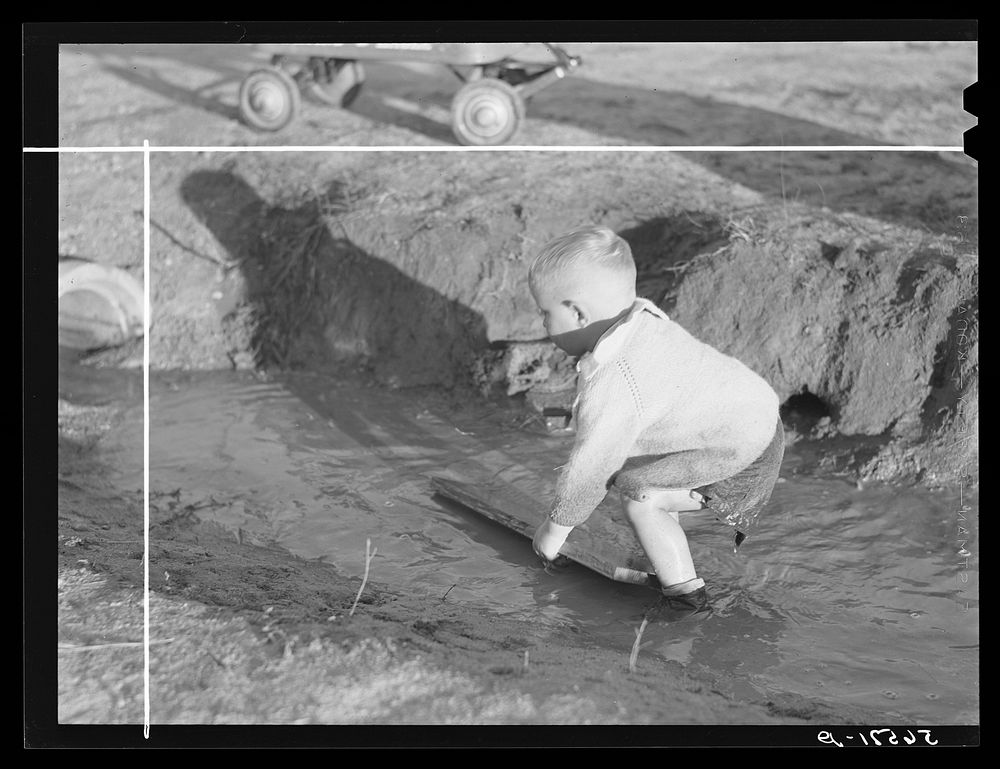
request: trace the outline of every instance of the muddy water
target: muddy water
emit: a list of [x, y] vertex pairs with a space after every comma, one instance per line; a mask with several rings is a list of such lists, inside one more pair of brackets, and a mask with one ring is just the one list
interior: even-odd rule
[[[558, 575], [547, 575], [537, 566], [528, 541], [432, 494], [426, 476], [449, 471], [470, 477], [496, 476], [538, 495], [547, 495], [572, 439], [546, 434], [541, 425], [495, 408], [449, 405], [433, 393], [393, 393], [309, 375], [268, 382], [233, 373], [157, 377], [151, 400], [150, 474], [153, 498], [179, 492], [181, 502], [195, 504], [201, 517], [223, 525], [244, 541], [279, 544], [300, 557], [326, 559], [351, 576], [364, 574], [366, 541], [376, 550], [369, 578], [388, 587], [542, 623], [573, 624], [628, 656], [645, 607], [655, 598], [650, 589], [614, 583], [575, 566]], [[978, 498], [956, 488], [938, 493], [878, 486], [861, 490], [841, 479], [795, 473], [800, 462], [792, 446], [762, 528], [735, 554], [726, 528], [710, 519], [689, 524], [689, 536], [699, 572], [709, 583], [715, 611], [709, 618], [646, 628], [638, 664], [677, 663], [710, 671], [734, 694], [756, 697], [785, 692], [894, 712], [920, 724], [978, 723]], [[959, 552], [965, 539], [972, 556], [967, 567]]]

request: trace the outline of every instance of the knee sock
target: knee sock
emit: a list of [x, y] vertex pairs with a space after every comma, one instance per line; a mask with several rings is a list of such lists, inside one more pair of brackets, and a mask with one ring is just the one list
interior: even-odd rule
[[664, 595], [673, 596], [686, 594], [705, 587], [705, 583], [703, 579], [695, 577], [686, 581], [667, 586], [661, 586], [661, 591]]

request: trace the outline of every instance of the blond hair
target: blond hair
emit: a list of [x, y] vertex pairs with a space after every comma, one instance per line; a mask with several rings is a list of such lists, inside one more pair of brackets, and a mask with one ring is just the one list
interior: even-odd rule
[[545, 244], [529, 267], [529, 281], [534, 285], [551, 285], [557, 283], [577, 283], [595, 279], [595, 272], [603, 272], [602, 280], [609, 280], [616, 286], [628, 291], [635, 291], [636, 268], [629, 244], [608, 227], [589, 226], [568, 232], [554, 238]]

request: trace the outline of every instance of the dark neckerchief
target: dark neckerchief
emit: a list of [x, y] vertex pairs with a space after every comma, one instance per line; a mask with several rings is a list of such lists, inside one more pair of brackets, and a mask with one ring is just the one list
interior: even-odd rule
[[598, 343], [610, 330], [621, 322], [632, 312], [635, 305], [631, 305], [616, 316], [611, 318], [596, 321], [582, 328], [549, 337], [556, 345], [572, 356], [578, 358], [589, 352], [592, 352]]

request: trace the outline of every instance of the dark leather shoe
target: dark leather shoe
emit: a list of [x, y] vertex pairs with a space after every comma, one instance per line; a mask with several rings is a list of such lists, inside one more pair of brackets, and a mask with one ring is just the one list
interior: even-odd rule
[[651, 622], [672, 622], [696, 615], [707, 616], [711, 613], [712, 609], [708, 601], [706, 590], [702, 587], [688, 593], [680, 595], [661, 595], [659, 599], [647, 609], [645, 616]]

